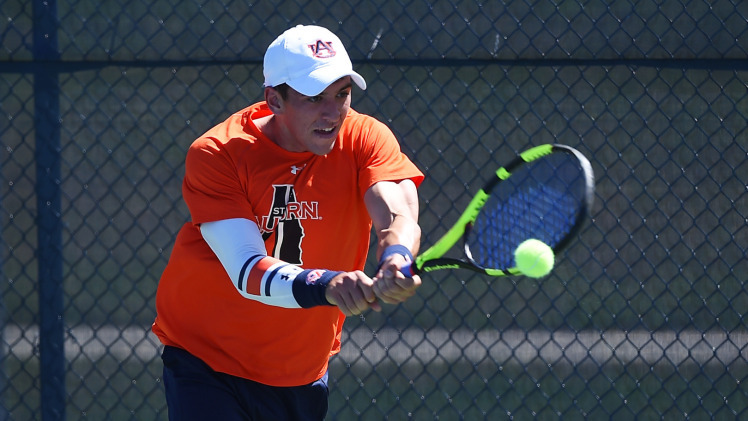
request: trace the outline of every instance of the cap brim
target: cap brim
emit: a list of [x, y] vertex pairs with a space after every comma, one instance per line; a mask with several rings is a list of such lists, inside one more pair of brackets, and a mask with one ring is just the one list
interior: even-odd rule
[[352, 70], [337, 72], [333, 72], [328, 68], [323, 66], [301, 77], [285, 82], [295, 90], [306, 96], [315, 96], [319, 94], [336, 81], [346, 76], [350, 76], [354, 83], [364, 91], [367, 86], [365, 80], [360, 74]]

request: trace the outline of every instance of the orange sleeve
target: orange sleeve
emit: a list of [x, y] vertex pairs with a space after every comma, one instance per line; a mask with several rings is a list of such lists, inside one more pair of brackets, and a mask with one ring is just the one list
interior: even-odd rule
[[423, 174], [402, 151], [399, 143], [395, 136], [387, 126], [375, 119], [364, 115], [359, 115], [356, 117], [362, 119], [360, 124], [367, 127], [359, 132], [363, 134], [358, 141], [363, 143], [358, 158], [362, 162], [358, 164], [362, 170], [360, 174], [360, 181], [361, 195], [374, 184], [380, 181], [399, 181], [410, 178], [418, 187], [424, 179]]
[[239, 177], [235, 159], [230, 153], [226, 144], [212, 137], [201, 137], [194, 142], [188, 150], [186, 160], [186, 167], [182, 190], [184, 199], [190, 211], [193, 223], [197, 224], [219, 220], [235, 218], [243, 218], [255, 220], [254, 211], [248, 200], [245, 183]]

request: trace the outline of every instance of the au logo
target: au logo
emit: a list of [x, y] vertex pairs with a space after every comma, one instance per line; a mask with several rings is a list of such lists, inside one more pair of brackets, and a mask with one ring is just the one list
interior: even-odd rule
[[312, 51], [313, 56], [317, 58], [333, 58], [336, 54], [331, 42], [327, 41], [317, 40], [315, 44], [310, 44], [309, 47]]

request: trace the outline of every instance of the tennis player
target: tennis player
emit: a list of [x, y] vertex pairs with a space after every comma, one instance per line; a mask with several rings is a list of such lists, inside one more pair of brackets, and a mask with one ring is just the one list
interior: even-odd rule
[[[420, 239], [417, 188], [424, 176], [401, 151], [398, 141], [384, 124], [351, 108], [352, 85], [366, 89], [365, 79], [356, 72], [340, 39], [327, 29], [315, 26], [297, 26], [285, 32], [269, 45], [264, 58], [264, 101], [242, 109], [198, 138], [188, 150], [182, 191], [192, 219], [181, 228], [158, 287], [154, 331], [163, 344], [164, 381], [170, 420], [323, 420], [328, 409], [328, 359], [339, 351], [344, 317], [382, 308], [379, 303], [398, 304], [412, 296], [422, 281], [416, 276], [407, 278], [398, 270], [417, 253]], [[379, 267], [372, 279], [362, 272], [368, 253], [372, 224], [376, 232]]]

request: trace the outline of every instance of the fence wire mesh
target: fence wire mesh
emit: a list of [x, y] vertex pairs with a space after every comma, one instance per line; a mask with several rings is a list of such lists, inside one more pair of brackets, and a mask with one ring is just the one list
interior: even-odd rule
[[748, 3], [735, 0], [631, 1], [281, 1], [5, 0], [0, 5], [1, 217], [2, 241], [0, 419], [166, 419], [158, 341], [150, 332], [156, 287], [178, 228], [190, 217], [181, 197], [184, 154], [192, 140], [231, 113], [261, 98], [262, 54], [272, 39], [291, 25], [314, 22], [338, 33], [370, 88], [354, 92], [353, 107], [387, 122], [426, 177], [420, 192], [423, 244], [431, 244], [445, 231], [494, 168], [530, 145], [553, 142], [571, 144], [589, 156], [598, 178], [592, 221], [560, 259], [554, 273], [543, 281], [521, 278], [491, 280], [459, 271], [428, 274], [418, 295], [405, 304], [346, 321], [343, 350], [331, 363], [330, 419], [735, 419], [748, 417], [748, 331], [746, 325], [748, 266]]

